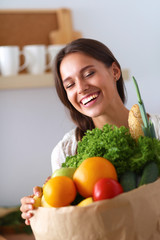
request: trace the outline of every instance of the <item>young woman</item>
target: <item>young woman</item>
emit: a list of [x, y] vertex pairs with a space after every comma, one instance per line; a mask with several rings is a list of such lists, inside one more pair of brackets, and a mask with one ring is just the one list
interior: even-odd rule
[[[62, 163], [65, 162], [66, 156], [75, 155], [77, 147], [77, 142], [81, 140], [86, 130], [96, 128], [94, 127], [102, 128], [106, 123], [115, 125], [119, 127], [122, 126], [128, 127], [128, 118], [129, 110], [124, 106], [125, 101], [124, 84], [120, 65], [110, 50], [103, 44], [95, 40], [82, 38], [72, 42], [60, 51], [56, 58], [54, 70], [56, 89], [60, 99], [64, 105], [68, 108], [72, 119], [77, 127], [66, 134], [53, 150], [51, 158], [52, 167], [52, 171], [54, 171], [58, 168], [60, 168]], [[21, 205], [22, 216], [25, 220], [26, 224], [30, 223], [29, 219], [32, 215], [27, 211], [33, 208], [34, 201], [32, 197], [25, 197], [21, 199], [22, 207]], [[42, 195], [40, 188], [36, 187], [34, 189], [34, 194]], [[160, 119], [156, 118], [157, 123]]]

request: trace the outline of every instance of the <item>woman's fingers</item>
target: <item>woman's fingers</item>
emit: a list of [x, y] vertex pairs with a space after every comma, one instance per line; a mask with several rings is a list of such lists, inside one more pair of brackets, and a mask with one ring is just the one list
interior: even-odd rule
[[34, 202], [33, 196], [35, 195], [33, 195], [31, 196], [24, 197], [21, 199], [21, 203], [22, 205], [25, 204], [29, 204], [29, 203], [33, 204]]
[[34, 209], [34, 202], [35, 204], [34, 195], [35, 195], [39, 197], [41, 197], [43, 193], [42, 187], [37, 186], [33, 188], [33, 192], [34, 194], [30, 196], [24, 197], [21, 199], [21, 204], [20, 211], [22, 212], [21, 216], [24, 220], [25, 218], [25, 223], [26, 225], [30, 225], [30, 220], [29, 220], [33, 215], [33, 213], [29, 211]]
[[30, 212], [22, 212], [21, 217], [26, 220], [28, 220], [34, 215]]
[[49, 176], [45, 181], [45, 183], [44, 184], [48, 182], [49, 179], [51, 179], [51, 176]]
[[42, 195], [42, 187], [37, 186], [33, 188], [33, 191], [34, 195], [38, 196], [36, 197], [41, 197]]
[[28, 219], [26, 219], [25, 222], [26, 225], [30, 225], [30, 220]]
[[22, 205], [20, 208], [20, 211], [23, 212], [28, 212], [29, 210], [33, 210], [34, 206], [33, 208], [33, 204], [24, 204], [26, 205]]
[[21, 199], [22, 206], [21, 204], [20, 211], [22, 212], [21, 216], [24, 220], [25, 218], [25, 223], [26, 225], [30, 225], [30, 221], [29, 219], [34, 215], [28, 210], [32, 210], [34, 208], [33, 205], [33, 203], [36, 201], [32, 198], [34, 197], [29, 196], [31, 197], [25, 197]]
[[35, 204], [34, 195], [35, 195], [39, 197], [43, 196], [42, 195], [42, 188], [37, 186], [38, 187], [34, 187], [33, 192], [34, 194], [30, 196], [24, 197], [21, 199], [21, 204], [20, 211], [22, 212], [21, 216], [24, 220], [25, 218], [25, 223], [26, 225], [30, 225], [30, 220], [29, 220], [33, 215], [33, 213], [29, 211], [34, 209], [34, 202]]
[[34, 201], [33, 197], [23, 197], [21, 200], [21, 204], [20, 211], [22, 212], [26, 212], [33, 209], [33, 204], [35, 203], [35, 199]]

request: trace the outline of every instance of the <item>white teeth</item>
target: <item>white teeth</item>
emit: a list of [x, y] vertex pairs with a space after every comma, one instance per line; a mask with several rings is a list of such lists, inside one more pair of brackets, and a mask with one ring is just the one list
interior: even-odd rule
[[82, 100], [82, 104], [85, 105], [89, 102], [94, 99], [99, 95], [97, 94], [93, 94], [95, 95], [92, 95]]

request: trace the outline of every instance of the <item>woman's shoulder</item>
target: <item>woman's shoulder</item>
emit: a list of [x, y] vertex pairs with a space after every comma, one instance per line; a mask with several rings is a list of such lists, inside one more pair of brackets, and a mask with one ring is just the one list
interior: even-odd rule
[[59, 148], [61, 152], [62, 151], [65, 152], [65, 155], [71, 155], [75, 154], [75, 153], [77, 146], [76, 133], [76, 129], [73, 129], [71, 130], [65, 134], [63, 138], [59, 142], [56, 146], [55, 148]]
[[154, 126], [157, 138], [160, 139], [160, 114], [150, 114], [150, 118]]
[[71, 142], [76, 140], [76, 128], [73, 129], [66, 133], [60, 142], [63, 142], [61, 143], [66, 144], [68, 141]]
[[53, 171], [58, 168], [60, 168], [62, 163], [66, 161], [65, 160], [67, 156], [71, 156], [76, 154], [77, 146], [76, 133], [76, 129], [73, 129], [71, 130], [65, 134], [63, 138], [58, 143], [53, 150], [51, 156], [52, 171]]

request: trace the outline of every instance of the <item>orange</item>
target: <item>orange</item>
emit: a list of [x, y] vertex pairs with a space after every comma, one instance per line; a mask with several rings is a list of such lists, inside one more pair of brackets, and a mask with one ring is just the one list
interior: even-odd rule
[[111, 178], [115, 180], [117, 180], [117, 174], [116, 170], [114, 166], [111, 162], [104, 158], [100, 157], [92, 157], [83, 161], [79, 167], [76, 170], [73, 176], [73, 179], [76, 185], [77, 189], [80, 194], [81, 195], [86, 198], [91, 197], [92, 197], [93, 188], [95, 184], [99, 179], [104, 178]]
[[49, 179], [48, 182], [45, 183], [43, 189], [43, 193], [45, 201], [51, 206], [54, 207], [61, 207], [69, 205], [75, 198], [76, 196], [76, 187], [72, 179], [66, 176], [56, 176], [56, 177]]

